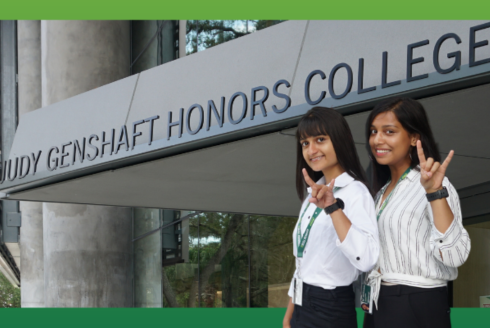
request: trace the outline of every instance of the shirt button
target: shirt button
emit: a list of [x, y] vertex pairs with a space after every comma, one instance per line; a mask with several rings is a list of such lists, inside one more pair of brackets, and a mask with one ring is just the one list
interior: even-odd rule
[[361, 257], [356, 257], [356, 261], [357, 259], [359, 262], [360, 258]]
[[440, 239], [440, 243], [443, 243], [442, 239], [441, 241]]

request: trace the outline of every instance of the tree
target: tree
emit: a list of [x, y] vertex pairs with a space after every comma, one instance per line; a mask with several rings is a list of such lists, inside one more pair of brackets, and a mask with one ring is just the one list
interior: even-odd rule
[[20, 298], [20, 289], [13, 286], [4, 275], [0, 271], [0, 308], [4, 308], [21, 307]]
[[[269, 303], [269, 287], [273, 285], [289, 283], [295, 268], [294, 257], [292, 253], [292, 232], [296, 222], [296, 218], [292, 218], [237, 214], [215, 213], [203, 213], [197, 218], [190, 219], [189, 226], [189, 262], [166, 267], [163, 271], [163, 291], [166, 300], [165, 306], [197, 307], [199, 300], [201, 307], [247, 307], [249, 298], [252, 307], [267, 307]], [[249, 272], [249, 262], [252, 267]], [[198, 292], [200, 280], [200, 295]]]
[[254, 32], [261, 29], [266, 28], [281, 22], [283, 20], [188, 20], [186, 33], [187, 35], [187, 54], [191, 54], [214, 46], [240, 37]]
[[[224, 216], [214, 221], [212, 215], [208, 216], [203, 216], [202, 222], [199, 229], [203, 231], [202, 236], [207, 237], [205, 236], [221, 237], [221, 242], [215, 250], [214, 254], [209, 254], [203, 253], [203, 260], [199, 261], [203, 268], [200, 277], [196, 275], [190, 289], [190, 295], [196, 295], [200, 279], [201, 285], [201, 291], [206, 289], [211, 276], [215, 271], [216, 265], [220, 264], [229, 251], [234, 240], [237, 236], [236, 235], [244, 222], [244, 215], [240, 214], [233, 214], [230, 219]], [[189, 302], [189, 307], [195, 307], [196, 297], [190, 297]], [[220, 214], [218, 213], [209, 213], [212, 214]]]

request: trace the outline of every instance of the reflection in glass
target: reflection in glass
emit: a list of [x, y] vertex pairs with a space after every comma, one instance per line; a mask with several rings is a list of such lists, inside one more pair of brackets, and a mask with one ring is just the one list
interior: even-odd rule
[[241, 214], [206, 213], [201, 216], [200, 221], [199, 257], [200, 261], [200, 291], [202, 307], [247, 307], [248, 267], [248, 233], [245, 215]]
[[[136, 240], [133, 247], [134, 251], [134, 307], [162, 307], [161, 282], [161, 268], [162, 264], [160, 235], [157, 232], [146, 237]], [[160, 209], [133, 208], [133, 212], [134, 236], [137, 237], [149, 232], [160, 227]]]
[[287, 294], [293, 274], [295, 270], [295, 265], [293, 253], [292, 234], [297, 218], [285, 217], [276, 217], [252, 215], [250, 217], [251, 260], [250, 295], [250, 307], [287, 307], [289, 297]]
[[191, 212], [151, 209], [134, 209], [134, 227], [136, 236], [140, 236], [160, 228], [159, 233], [154, 233], [136, 240], [134, 244], [135, 256], [135, 306], [140, 307], [254, 307], [286, 307], [288, 300], [287, 292], [295, 267], [292, 251], [292, 233], [297, 218], [275, 217], [254, 215], [219, 213], [214, 212], [197, 214], [189, 219], [185, 219]]
[[182, 233], [181, 222], [175, 223], [174, 225], [170, 225], [172, 222], [180, 220], [180, 211], [166, 210], [162, 210], [162, 228], [161, 232], [162, 236], [162, 267], [184, 262], [182, 258]]
[[458, 268], [458, 277], [453, 283], [453, 307], [490, 307], [490, 278], [490, 258], [488, 254], [490, 247], [490, 215], [487, 215], [479, 217], [479, 223], [468, 225], [464, 225], [471, 239], [471, 250], [468, 258], [464, 265]]
[[136, 20], [131, 22], [131, 58], [131, 73], [135, 74], [173, 60], [178, 58], [178, 21], [166, 20]]
[[[181, 260], [177, 263], [164, 266], [161, 268], [162, 278], [163, 307], [196, 307], [197, 289], [192, 290], [194, 285], [198, 284], [198, 267], [197, 256], [193, 253], [197, 253], [198, 241], [198, 228], [199, 217], [192, 217], [176, 225], [176, 231], [181, 239]], [[162, 234], [163, 240], [163, 245], [165, 245], [165, 240], [173, 237], [168, 234]], [[180, 215], [183, 217], [191, 213], [182, 211]]]
[[271, 26], [283, 21], [281, 20], [188, 20], [187, 23], [186, 40], [187, 38], [186, 50], [187, 54], [191, 54], [240, 37]]

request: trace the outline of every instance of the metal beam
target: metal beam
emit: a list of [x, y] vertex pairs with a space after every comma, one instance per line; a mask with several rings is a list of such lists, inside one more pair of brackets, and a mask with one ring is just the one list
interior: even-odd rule
[[[0, 99], [1, 113], [1, 159], [3, 164], [8, 158], [13, 142], [18, 121], [18, 114], [17, 107], [18, 103], [17, 96], [17, 30], [16, 21], [0, 21], [0, 68], [1, 72], [0, 77], [1, 95]], [[19, 241], [19, 226], [16, 226], [8, 224], [8, 217], [12, 217], [19, 213], [19, 206], [18, 201], [2, 200], [2, 213], [1, 217], [2, 223], [2, 232], [0, 242], [3, 243], [7, 242], [16, 243]]]
[[[486, 221], [490, 218], [489, 213], [490, 215], [490, 181], [458, 190], [458, 194], [460, 198], [463, 218], [465, 224], [471, 224]], [[483, 217], [487, 216], [488, 218]]]

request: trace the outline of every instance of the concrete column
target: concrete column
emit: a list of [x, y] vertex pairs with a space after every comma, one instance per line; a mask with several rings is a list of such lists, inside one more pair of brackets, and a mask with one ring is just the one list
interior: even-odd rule
[[[132, 244], [131, 240], [132, 228], [131, 209], [103, 206], [60, 204], [43, 204], [45, 307], [132, 307]], [[130, 57], [129, 46], [130, 42], [129, 21], [41, 21], [42, 57], [42, 106], [51, 104], [126, 77], [129, 73]]]
[[41, 21], [42, 47], [42, 102], [44, 106], [63, 100], [123, 78], [129, 76], [130, 54], [130, 27], [128, 21]]
[[[21, 307], [44, 307], [44, 278], [43, 243], [42, 203], [30, 202], [20, 202], [20, 210], [22, 214], [22, 226], [20, 230], [21, 294]], [[18, 33], [18, 74], [19, 120], [26, 113], [41, 107], [41, 32], [40, 21], [18, 21], [17, 25]]]
[[18, 75], [19, 83], [18, 87], [19, 97], [19, 118], [22, 119], [22, 115], [29, 112], [42, 107], [41, 94], [41, 21], [18, 21], [17, 25], [18, 33]]
[[132, 225], [130, 208], [101, 206], [43, 203], [44, 227], [45, 301], [46, 307], [132, 307], [132, 264], [131, 247]]
[[186, 55], [186, 36], [187, 32], [186, 30], [187, 24], [187, 20], [179, 20], [179, 58], [185, 57]]
[[[136, 241], [134, 244], [134, 304], [135, 307], [162, 307], [162, 257], [161, 234], [159, 231]], [[134, 208], [134, 237], [136, 238], [143, 235], [148, 232], [160, 227], [160, 210], [156, 209], [142, 208]]]

